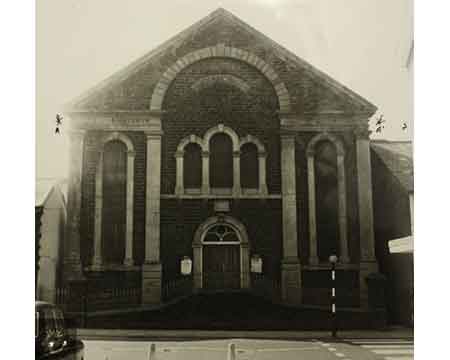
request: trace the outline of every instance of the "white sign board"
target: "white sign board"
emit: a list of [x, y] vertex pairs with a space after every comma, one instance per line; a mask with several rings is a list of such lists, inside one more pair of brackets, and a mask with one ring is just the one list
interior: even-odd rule
[[190, 275], [192, 271], [192, 261], [190, 258], [186, 257], [184, 257], [181, 261], [181, 274], [184, 275]]
[[262, 273], [262, 259], [260, 256], [256, 255], [251, 257], [251, 272], [254, 273]]

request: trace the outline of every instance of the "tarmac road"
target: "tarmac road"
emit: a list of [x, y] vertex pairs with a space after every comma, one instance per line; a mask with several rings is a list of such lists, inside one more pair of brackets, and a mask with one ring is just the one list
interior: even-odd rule
[[[85, 346], [85, 360], [171, 360], [175, 359], [196, 360], [265, 360], [269, 359], [284, 360], [297, 360], [301, 359], [322, 360], [331, 360], [335, 359], [346, 360], [413, 360], [413, 342], [409, 340], [381, 339], [369, 340], [359, 339], [334, 342], [319, 340], [286, 341], [282, 340], [229, 339], [222, 340], [188, 341], [112, 341], [84, 340]], [[154, 343], [154, 352], [150, 349]]]

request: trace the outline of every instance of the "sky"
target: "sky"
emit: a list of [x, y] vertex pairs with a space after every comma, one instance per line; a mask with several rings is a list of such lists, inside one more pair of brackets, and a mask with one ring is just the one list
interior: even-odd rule
[[[56, 113], [62, 112], [62, 105], [157, 46], [219, 7], [223, 7], [272, 39], [376, 105], [386, 121], [382, 134], [374, 133], [372, 139], [411, 140], [413, 131], [413, 80], [412, 69], [405, 66], [413, 37], [412, 0], [229, 0], [225, 1], [201, 0], [167, 0], [163, 1], [137, 0], [118, 1], [104, 0], [41, 0], [36, 2], [36, 177], [66, 177], [68, 168], [68, 139], [64, 119], [60, 135], [54, 135]], [[401, 130], [404, 123], [408, 126], [406, 130]]]

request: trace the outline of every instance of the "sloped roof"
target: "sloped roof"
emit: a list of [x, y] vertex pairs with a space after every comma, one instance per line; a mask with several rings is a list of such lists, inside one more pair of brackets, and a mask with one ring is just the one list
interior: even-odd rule
[[398, 180], [403, 187], [409, 192], [414, 192], [413, 149], [412, 142], [400, 142], [378, 141], [371, 141], [371, 149], [376, 153], [387, 167]]
[[267, 44], [277, 53], [286, 58], [291, 60], [300, 67], [307, 70], [320, 82], [337, 93], [345, 95], [354, 103], [363, 108], [370, 113], [374, 113], [377, 108], [373, 104], [343, 85], [286, 49], [260, 32], [256, 30], [240, 19], [223, 8], [218, 9], [168, 40], [121, 70], [106, 79], [68, 103], [65, 107], [68, 111], [78, 110], [82, 110], [82, 105], [99, 94], [106, 92], [116, 85], [126, 80], [143, 68], [155, 58], [171, 48], [174, 44], [179, 43], [195, 34], [216, 20], [221, 19], [231, 22], [233, 26], [241, 28]]
[[55, 178], [37, 178], [35, 185], [35, 207], [43, 206], [47, 200], [49, 196], [55, 188], [58, 188], [62, 195], [65, 202], [67, 201], [67, 184], [63, 181], [59, 179]]

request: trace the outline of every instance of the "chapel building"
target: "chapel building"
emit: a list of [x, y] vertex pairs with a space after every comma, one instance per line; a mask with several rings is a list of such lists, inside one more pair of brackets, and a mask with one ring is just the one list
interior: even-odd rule
[[[93, 279], [102, 282], [112, 281], [118, 286], [138, 285], [141, 290], [139, 302], [143, 305], [163, 304], [169, 297], [168, 286], [190, 277], [191, 292], [214, 291], [246, 291], [276, 298], [284, 304], [329, 305], [329, 255], [337, 254], [342, 304], [349, 307], [367, 307], [367, 275], [379, 271], [375, 251], [371, 161], [368, 120], [377, 111], [375, 106], [223, 9], [218, 9], [76, 99], [68, 107], [66, 113], [71, 120], [70, 171], [63, 276], [65, 282]], [[180, 274], [183, 260], [192, 260], [192, 275]]]

